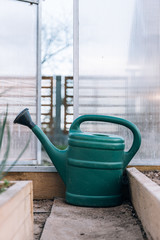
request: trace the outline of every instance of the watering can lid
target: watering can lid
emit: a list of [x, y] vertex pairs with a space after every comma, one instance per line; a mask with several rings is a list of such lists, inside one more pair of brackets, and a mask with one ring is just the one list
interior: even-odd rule
[[116, 135], [108, 134], [89, 133], [87, 132], [79, 132], [75, 131], [77, 132], [70, 132], [69, 135], [69, 145], [83, 147], [94, 148], [107, 149], [111, 149], [120, 150], [124, 149], [125, 144], [124, 143], [124, 139], [121, 137]]

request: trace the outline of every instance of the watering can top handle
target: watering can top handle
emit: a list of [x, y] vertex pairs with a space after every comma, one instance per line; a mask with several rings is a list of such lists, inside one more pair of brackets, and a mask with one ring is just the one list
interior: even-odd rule
[[69, 131], [81, 131], [80, 128], [80, 124], [86, 121], [100, 121], [113, 123], [122, 125], [128, 128], [132, 131], [134, 139], [131, 147], [129, 150], [130, 151], [125, 152], [124, 159], [124, 166], [125, 168], [138, 150], [141, 144], [141, 135], [139, 129], [134, 124], [127, 120], [120, 118], [111, 116], [99, 115], [85, 115], [78, 117], [72, 124]]

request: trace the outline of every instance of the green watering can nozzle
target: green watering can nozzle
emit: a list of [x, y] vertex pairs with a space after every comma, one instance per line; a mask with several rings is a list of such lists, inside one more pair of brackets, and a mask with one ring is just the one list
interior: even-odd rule
[[30, 115], [29, 110], [30, 109], [26, 108], [24, 110], [20, 112], [16, 118], [15, 117], [14, 123], [20, 124], [26, 126], [27, 126], [31, 129], [35, 126], [35, 122], [34, 124], [33, 122]]
[[15, 117], [14, 123], [20, 124], [25, 126], [29, 127], [32, 131], [37, 137], [42, 144], [48, 155], [55, 166], [65, 184], [66, 180], [66, 167], [67, 151], [65, 150], [62, 151], [56, 148], [51, 142], [41, 129], [32, 121], [28, 108], [25, 108], [24, 110], [20, 112], [16, 118]]

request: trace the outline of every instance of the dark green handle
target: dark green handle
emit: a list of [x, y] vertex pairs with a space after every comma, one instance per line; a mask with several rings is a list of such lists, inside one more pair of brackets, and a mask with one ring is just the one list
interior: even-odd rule
[[139, 129], [132, 123], [131, 122], [121, 118], [111, 116], [97, 115], [85, 115], [78, 117], [72, 124], [69, 131], [81, 131], [80, 128], [80, 124], [85, 121], [100, 121], [113, 123], [122, 125], [128, 128], [132, 131], [134, 139], [131, 147], [128, 151], [124, 153], [124, 168], [125, 168], [136, 153], [138, 150], [141, 144], [141, 135]]

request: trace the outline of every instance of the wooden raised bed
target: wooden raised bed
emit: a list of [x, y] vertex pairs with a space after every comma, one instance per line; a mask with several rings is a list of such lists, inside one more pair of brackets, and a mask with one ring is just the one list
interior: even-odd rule
[[0, 239], [3, 240], [11, 239], [14, 240], [33, 240], [33, 192], [32, 181], [19, 181], [17, 182], [10, 182], [14, 184], [13, 185], [9, 187], [6, 191], [0, 194]]
[[140, 220], [147, 235], [148, 239], [159, 240], [160, 238], [160, 186], [158, 185], [142, 173], [135, 168], [128, 168], [127, 170], [127, 174], [129, 179], [129, 183], [131, 200], [134, 208]]

